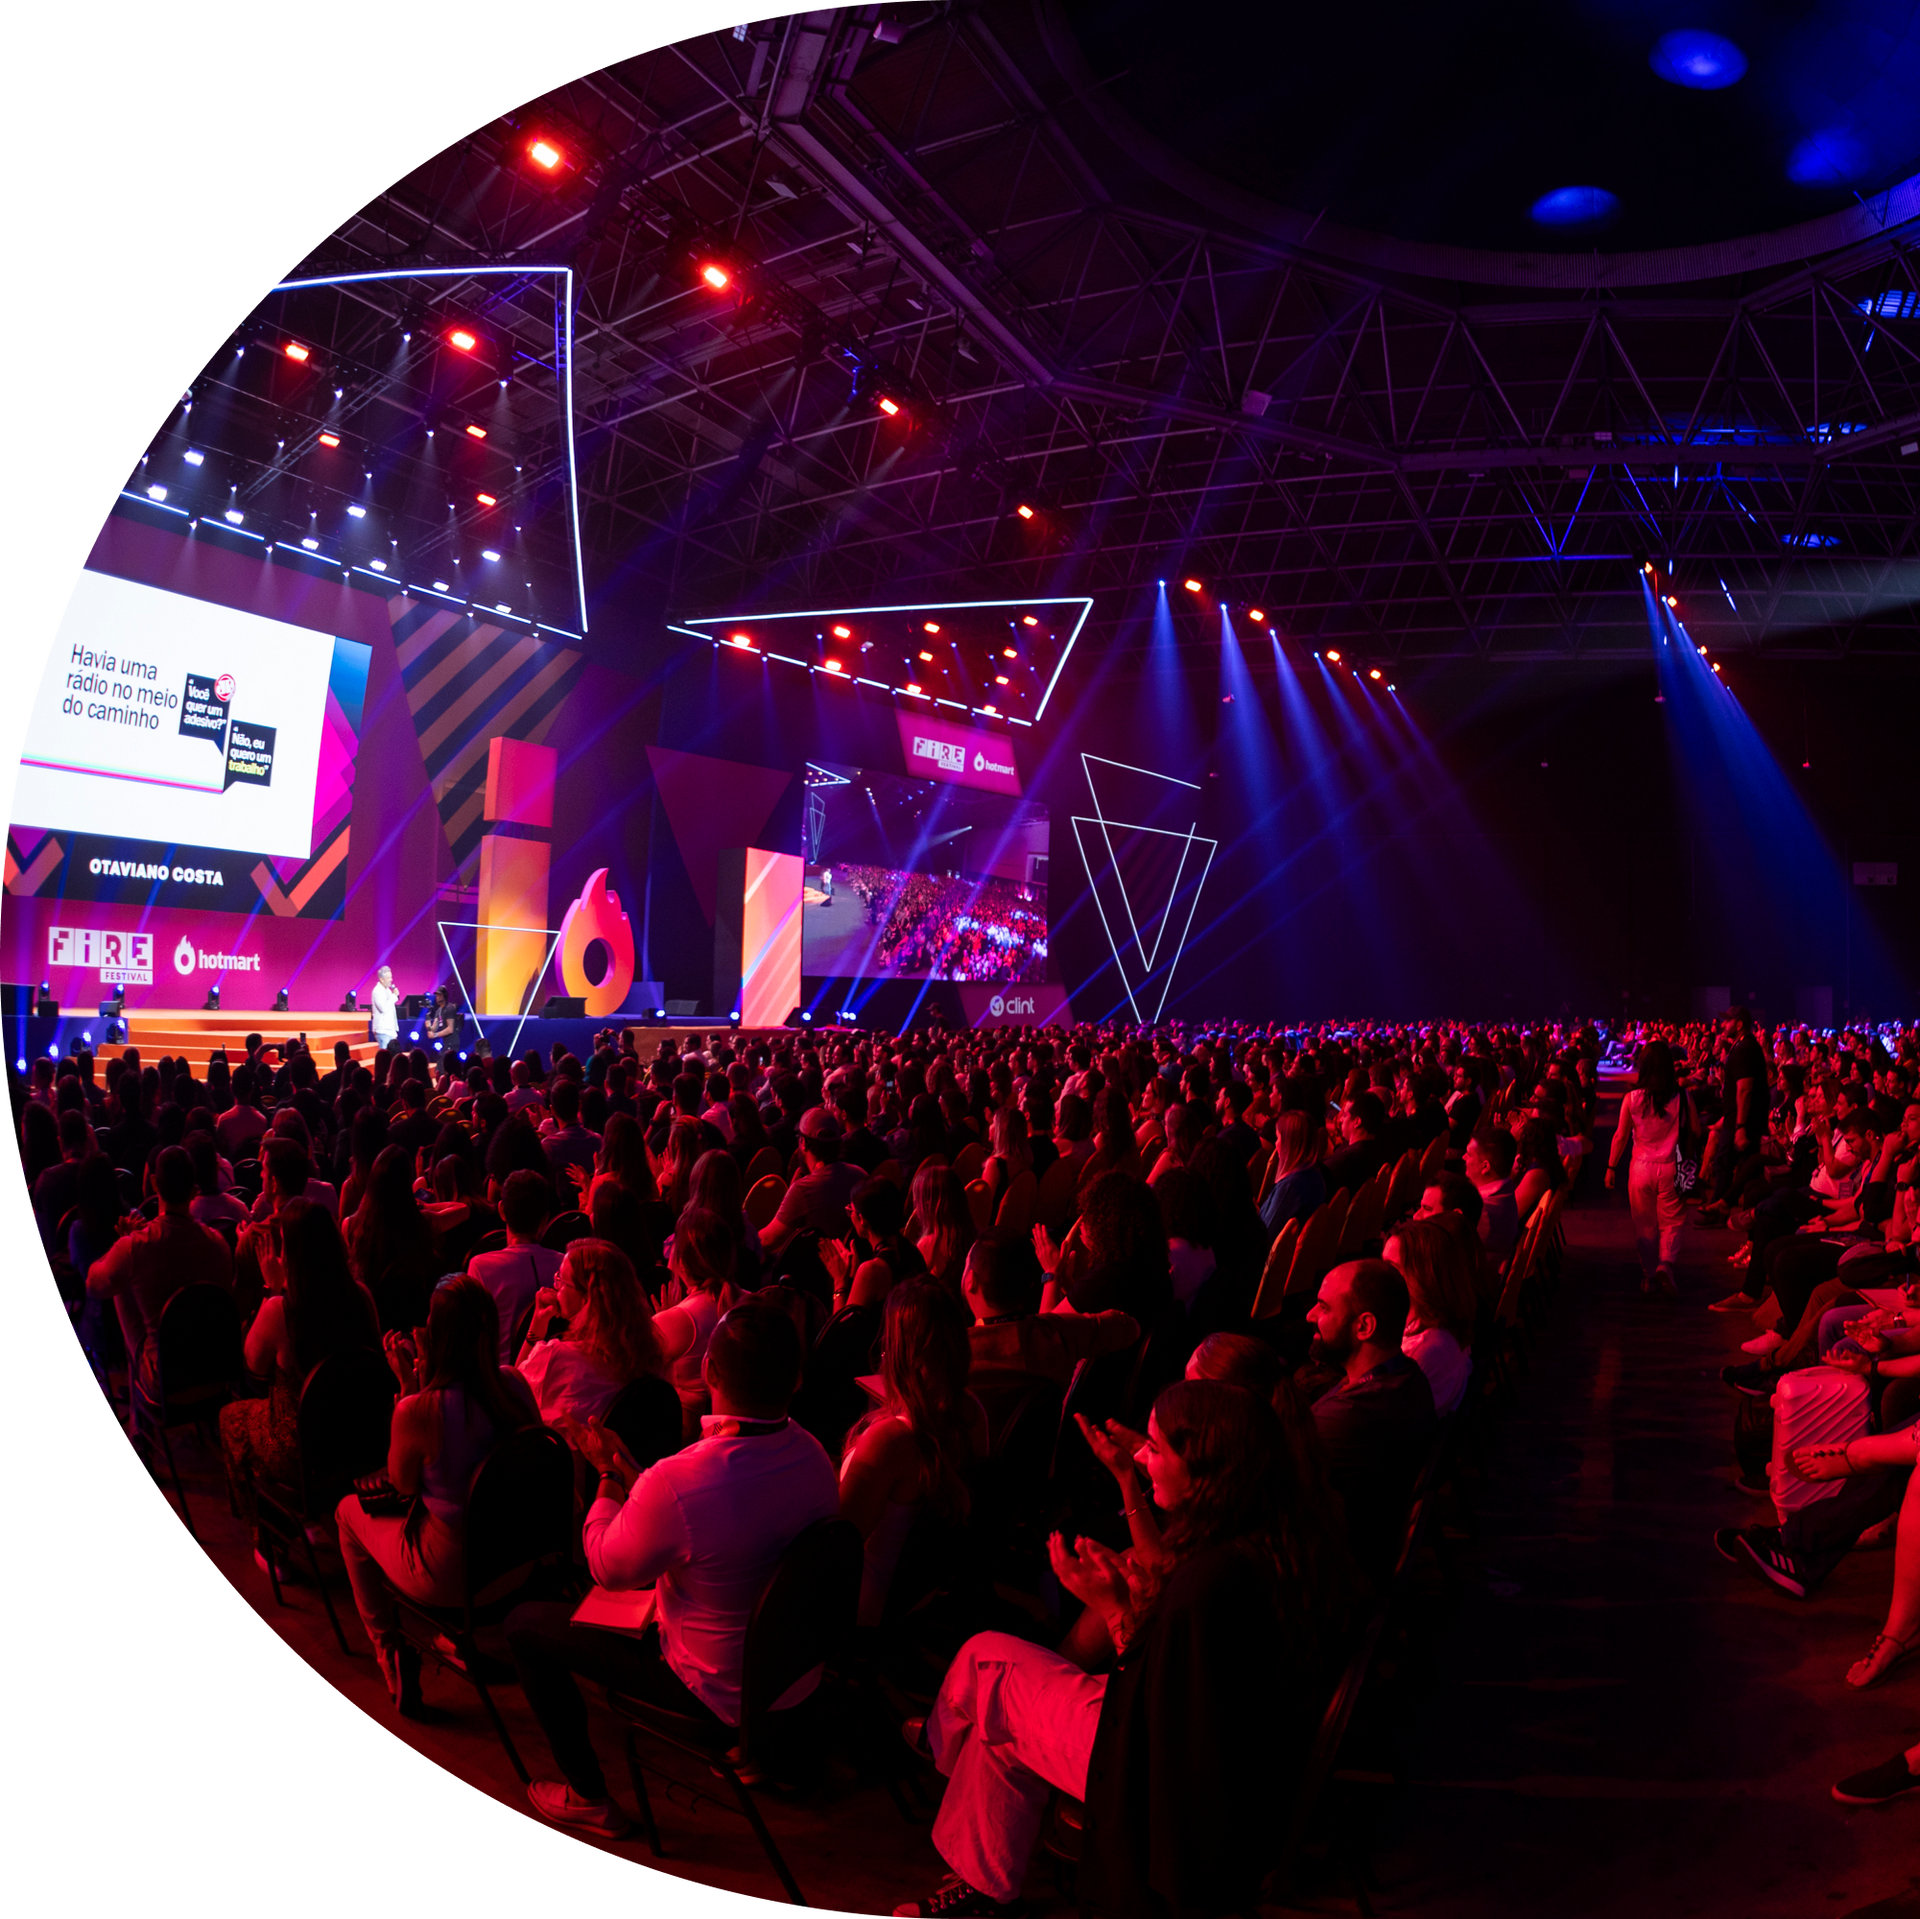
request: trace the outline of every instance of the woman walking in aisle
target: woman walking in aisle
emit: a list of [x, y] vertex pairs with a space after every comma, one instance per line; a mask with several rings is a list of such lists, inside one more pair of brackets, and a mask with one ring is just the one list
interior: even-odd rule
[[1637, 1252], [1643, 1271], [1642, 1292], [1649, 1293], [1657, 1286], [1669, 1296], [1678, 1294], [1674, 1268], [1679, 1257], [1685, 1217], [1676, 1162], [1682, 1124], [1687, 1116], [1687, 1096], [1679, 1087], [1669, 1046], [1658, 1039], [1645, 1045], [1639, 1057], [1635, 1088], [1625, 1095], [1610, 1153], [1605, 1185], [1612, 1190], [1623, 1161], [1628, 1161], [1628, 1190]]

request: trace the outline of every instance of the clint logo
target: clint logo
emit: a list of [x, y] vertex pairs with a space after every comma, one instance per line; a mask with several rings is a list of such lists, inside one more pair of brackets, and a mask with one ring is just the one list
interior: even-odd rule
[[996, 1017], [1004, 1016], [1033, 1015], [1036, 1011], [1036, 1001], [1032, 996], [1022, 997], [1005, 997], [996, 993], [989, 1004], [990, 1013]]

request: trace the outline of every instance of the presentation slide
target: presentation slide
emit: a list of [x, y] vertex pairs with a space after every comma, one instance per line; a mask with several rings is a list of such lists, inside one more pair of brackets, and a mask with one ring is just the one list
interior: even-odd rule
[[1044, 808], [1030, 802], [856, 769], [814, 764], [807, 767], [806, 858], [801, 922], [803, 972], [813, 977], [900, 978], [1039, 984], [1049, 979], [1047, 901], [1048, 819]]
[[14, 804], [14, 819], [77, 833], [305, 859], [312, 851], [334, 639], [328, 635], [88, 570], [80, 577], [44, 673], [29, 723]]

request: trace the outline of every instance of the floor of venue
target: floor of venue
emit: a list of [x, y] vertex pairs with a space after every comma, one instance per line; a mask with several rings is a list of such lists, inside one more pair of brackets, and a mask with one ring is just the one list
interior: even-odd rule
[[[1852, 1693], [1842, 1675], [1880, 1625], [1892, 1571], [1887, 1552], [1856, 1553], [1807, 1605], [1777, 1595], [1714, 1554], [1713, 1529], [1766, 1517], [1765, 1503], [1735, 1488], [1730, 1436], [1733, 1400], [1715, 1376], [1746, 1331], [1745, 1318], [1708, 1315], [1705, 1301], [1725, 1290], [1726, 1233], [1692, 1233], [1678, 1307], [1640, 1294], [1623, 1198], [1594, 1191], [1569, 1207], [1567, 1268], [1541, 1313], [1531, 1364], [1451, 1537], [1452, 1588], [1433, 1563], [1357, 1727], [1339, 1813], [1364, 1838], [1371, 1900], [1378, 1913], [1738, 1914], [1887, 1919], [1920, 1914], [1920, 1804], [1845, 1810], [1828, 1797], [1831, 1781], [1920, 1738], [1920, 1668], [1901, 1669], [1878, 1691]], [[521, 1789], [472, 1692], [452, 1677], [427, 1675], [431, 1724], [394, 1718], [341, 1584], [335, 1596], [359, 1655], [342, 1658], [314, 1593], [291, 1586], [280, 1608], [227, 1507], [217, 1462], [187, 1438], [177, 1449], [203, 1539], [218, 1566], [292, 1648], [385, 1727], [505, 1806], [526, 1813]], [[940, 1872], [923, 1824], [908, 1827], [880, 1787], [832, 1779], [809, 1800], [761, 1799], [770, 1825], [812, 1904], [877, 1913], [928, 1889]], [[674, 1872], [730, 1889], [779, 1899], [779, 1887], [737, 1814], [652, 1785]], [[1310, 1872], [1296, 1903], [1313, 1911], [1355, 1910], [1339, 1874]], [[495, 1695], [536, 1773], [546, 1750], [516, 1688]], [[601, 1721], [601, 1749], [617, 1795], [628, 1797], [616, 1732]], [[1028, 1882], [1036, 1907], [1064, 1909], [1044, 1858]], [[646, 1864], [644, 1839], [612, 1848]]]

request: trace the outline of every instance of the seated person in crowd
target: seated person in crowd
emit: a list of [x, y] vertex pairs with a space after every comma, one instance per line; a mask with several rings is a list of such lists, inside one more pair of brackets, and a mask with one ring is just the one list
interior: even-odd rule
[[521, 1320], [542, 1288], [552, 1286], [563, 1256], [539, 1244], [552, 1211], [552, 1186], [540, 1175], [524, 1168], [509, 1175], [500, 1194], [500, 1211], [508, 1243], [504, 1249], [474, 1254], [467, 1267], [468, 1274], [482, 1283], [495, 1301], [501, 1329], [501, 1363], [511, 1364], [515, 1355], [508, 1349]]
[[1455, 1412], [1464, 1400], [1472, 1375], [1471, 1347], [1478, 1307], [1474, 1275], [1454, 1237], [1439, 1220], [1406, 1220], [1389, 1235], [1381, 1257], [1401, 1274], [1410, 1295], [1410, 1312], [1401, 1341], [1402, 1351], [1415, 1360], [1428, 1379], [1437, 1415], [1443, 1418]]
[[1316, 1130], [1310, 1115], [1298, 1109], [1280, 1112], [1275, 1125], [1273, 1180], [1258, 1208], [1269, 1236], [1275, 1235], [1290, 1219], [1303, 1223], [1329, 1196], [1326, 1179], [1315, 1157], [1317, 1147]]
[[603, 1418], [629, 1383], [647, 1375], [665, 1382], [666, 1369], [648, 1301], [629, 1259], [606, 1241], [585, 1237], [572, 1241], [561, 1258], [552, 1285], [537, 1290], [529, 1331], [516, 1360], [517, 1370], [533, 1390], [543, 1419], [550, 1425]]
[[789, 1183], [773, 1220], [760, 1233], [762, 1254], [769, 1259], [781, 1252], [797, 1234], [810, 1231], [822, 1239], [843, 1239], [849, 1232], [848, 1202], [866, 1175], [860, 1167], [841, 1158], [843, 1131], [839, 1117], [830, 1107], [816, 1106], [804, 1113], [799, 1126], [799, 1141], [805, 1169]]
[[[59, 1159], [39, 1174], [32, 1184], [32, 1204], [41, 1239], [50, 1256], [64, 1250], [60, 1226], [67, 1213], [78, 1204], [80, 1173], [85, 1162], [99, 1152], [94, 1133], [83, 1110], [71, 1107], [58, 1118]], [[51, 1066], [51, 1062], [43, 1060], [37, 1064]]]
[[191, 1159], [181, 1146], [162, 1148], [154, 1170], [160, 1210], [153, 1220], [116, 1240], [89, 1268], [85, 1284], [90, 1297], [116, 1302], [135, 1392], [151, 1405], [160, 1398], [158, 1330], [162, 1310], [173, 1295], [187, 1286], [205, 1282], [233, 1290], [233, 1259], [220, 1233], [193, 1220], [190, 1208], [198, 1187]]
[[925, 1506], [949, 1522], [964, 1518], [969, 1504], [966, 1473], [989, 1449], [986, 1410], [968, 1390], [969, 1356], [966, 1312], [939, 1283], [920, 1276], [897, 1284], [887, 1296], [878, 1406], [849, 1433], [840, 1473], [842, 1515], [858, 1526], [866, 1546], [857, 1624], [870, 1629], [881, 1625], [896, 1568], [917, 1513]]
[[413, 1502], [406, 1516], [370, 1514], [356, 1491], [348, 1493], [335, 1509], [340, 1548], [354, 1599], [394, 1705], [403, 1716], [420, 1716], [419, 1657], [400, 1632], [393, 1602], [396, 1594], [429, 1606], [459, 1604], [464, 1584], [464, 1535], [467, 1499], [474, 1474], [500, 1440], [539, 1419], [531, 1391], [517, 1373], [499, 1364], [500, 1337], [493, 1297], [478, 1280], [460, 1275], [435, 1289], [418, 1341], [389, 1331], [383, 1346], [401, 1392], [392, 1415], [386, 1478], [397, 1493]]
[[1077, 1892], [1087, 1908], [1103, 1912], [1231, 1913], [1251, 1910], [1281, 1840], [1273, 1809], [1290, 1803], [1324, 1693], [1325, 1660], [1340, 1646], [1339, 1580], [1328, 1569], [1339, 1548], [1301, 1527], [1291, 1457], [1272, 1409], [1247, 1391], [1211, 1381], [1180, 1381], [1158, 1395], [1141, 1455], [1157, 1512], [1152, 1551], [1122, 1556], [1092, 1540], [1050, 1542], [1055, 1576], [1096, 1615], [1118, 1660], [1111, 1674], [1088, 1672], [1067, 1655], [1000, 1632], [976, 1634], [955, 1658], [924, 1727], [908, 1723], [949, 1781], [931, 1837], [952, 1875], [930, 1895], [895, 1910], [922, 1919], [1014, 1914], [1053, 1791], [1085, 1801]]
[[223, 1183], [215, 1136], [209, 1129], [187, 1132], [182, 1143], [194, 1165], [198, 1190], [191, 1206], [192, 1217], [203, 1225], [218, 1226], [222, 1221], [238, 1226], [252, 1218], [252, 1213], [243, 1196]]
[[1390, 1155], [1386, 1139], [1388, 1117], [1384, 1103], [1374, 1092], [1365, 1090], [1346, 1103], [1342, 1121], [1345, 1144], [1327, 1157], [1321, 1168], [1329, 1194], [1340, 1191], [1354, 1192], [1377, 1174]]
[[570, 1167], [591, 1176], [602, 1143], [601, 1136], [588, 1130], [580, 1123], [581, 1089], [571, 1078], [561, 1077], [554, 1082], [548, 1099], [553, 1123], [541, 1136], [541, 1143], [557, 1177], [564, 1179]]
[[1039, 1378], [1067, 1385], [1079, 1361], [1130, 1348], [1142, 1334], [1138, 1320], [1121, 1311], [1047, 1313], [1040, 1310], [1042, 1275], [1030, 1249], [1018, 1242], [991, 1235], [976, 1241], [966, 1257], [961, 1296], [974, 1321], [969, 1333], [971, 1357], [969, 1383], [976, 1392], [995, 1394], [1018, 1389]]
[[[704, 1371], [713, 1406], [697, 1442], [639, 1474], [615, 1439], [597, 1424], [576, 1428], [574, 1440], [601, 1478], [584, 1526], [587, 1564], [597, 1584], [616, 1591], [654, 1585], [653, 1623], [638, 1634], [574, 1625], [566, 1603], [532, 1602], [509, 1614], [506, 1635], [522, 1685], [563, 1778], [532, 1781], [527, 1797], [542, 1818], [599, 1837], [621, 1837], [631, 1825], [611, 1796], [591, 1741], [576, 1675], [712, 1724], [738, 1726], [741, 1710], [742, 1659], [748, 1619], [784, 1553], [809, 1524], [839, 1516], [841, 1497], [833, 1466], [817, 1442], [786, 1415], [803, 1361], [799, 1336], [786, 1315], [750, 1300], [725, 1315], [708, 1344]], [[818, 1672], [804, 1676], [775, 1706], [776, 1713], [800, 1704], [817, 1686]]]
[[1402, 1351], [1401, 1342], [1410, 1307], [1408, 1289], [1398, 1270], [1383, 1260], [1365, 1259], [1337, 1265], [1327, 1274], [1307, 1315], [1315, 1328], [1314, 1357], [1337, 1368], [1341, 1376], [1312, 1406], [1328, 1464], [1329, 1476], [1344, 1505], [1355, 1559], [1376, 1584], [1391, 1575], [1416, 1480], [1438, 1432], [1434, 1397], [1423, 1370]]
[[1482, 1199], [1480, 1233], [1491, 1259], [1498, 1265], [1507, 1259], [1518, 1240], [1519, 1226], [1514, 1169], [1518, 1146], [1510, 1133], [1498, 1127], [1469, 1141], [1464, 1154], [1464, 1170]]

